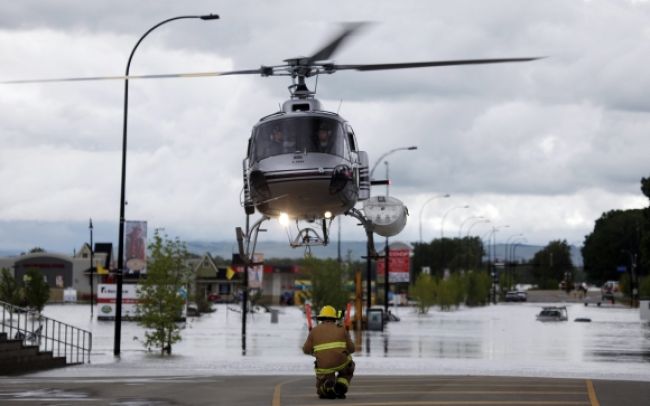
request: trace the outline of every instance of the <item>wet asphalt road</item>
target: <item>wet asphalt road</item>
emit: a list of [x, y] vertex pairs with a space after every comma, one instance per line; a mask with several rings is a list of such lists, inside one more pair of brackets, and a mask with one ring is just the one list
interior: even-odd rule
[[346, 400], [319, 400], [314, 393], [314, 378], [305, 376], [208, 376], [192, 377], [184, 376], [159, 378], [52, 378], [6, 377], [0, 378], [0, 405], [126, 405], [130, 406], [151, 405], [261, 405], [281, 406], [341, 404], [352, 406], [364, 406], [489, 405], [534, 405], [637, 406], [647, 405], [650, 398], [650, 384], [646, 382], [575, 379], [461, 376], [355, 376]]

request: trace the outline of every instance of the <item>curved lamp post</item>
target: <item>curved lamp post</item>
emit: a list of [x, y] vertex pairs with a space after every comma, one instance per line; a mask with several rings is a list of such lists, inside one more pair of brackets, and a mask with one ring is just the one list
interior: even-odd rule
[[[389, 276], [389, 238], [385, 237], [385, 242], [384, 261], [385, 259], [384, 272], [384, 310], [387, 315], [388, 313], [388, 298]], [[403, 147], [395, 148], [381, 155], [376, 161], [369, 175], [371, 180], [375, 170], [381, 161], [391, 154], [399, 151], [412, 150], [417, 150], [417, 146], [410, 146], [408, 147]], [[371, 279], [370, 259], [368, 259], [367, 281], [368, 309], [370, 308], [371, 286], [370, 277]], [[384, 161], [386, 168], [386, 180], [389, 180], [389, 161]], [[386, 185], [386, 195], [389, 196], [389, 182]], [[368, 252], [366, 257], [370, 258], [370, 253]]]
[[455, 206], [446, 211], [441, 220], [441, 229], [440, 231], [441, 239], [444, 238], [444, 222], [447, 215], [452, 211], [456, 209], [466, 209], [471, 207], [469, 205], [465, 205], [463, 206]]
[[139, 39], [133, 48], [128, 59], [125, 72], [124, 94], [123, 128], [122, 151], [121, 180], [120, 209], [118, 245], [118, 267], [116, 275], [116, 304], [115, 323], [114, 346], [114, 355], [119, 356], [120, 352], [121, 324], [123, 274], [124, 262], [124, 238], [125, 216], [125, 200], [126, 166], [127, 144], [128, 98], [130, 65], [135, 52], [140, 44], [152, 31], [161, 26], [172, 21], [183, 19], [198, 19], [206, 21], [219, 19], [219, 15], [210, 14], [208, 15], [200, 15], [180, 16], [167, 19], [158, 23], [145, 32]]
[[511, 239], [519, 237], [523, 237], [524, 235], [523, 233], [519, 233], [517, 234], [516, 234], [509, 236], [506, 240], [504, 248], [504, 259], [507, 263], [508, 257], [508, 251], [509, 253], [508, 246], [509, 245]]
[[489, 223], [492, 221], [484, 217], [484, 219], [478, 220], [474, 222], [469, 226], [467, 231], [466, 233], [466, 237], [469, 237], [472, 229], [475, 225], [483, 223]]
[[376, 161], [371, 170], [369, 174], [369, 178], [371, 179], [373, 178], [373, 174], [376, 168], [381, 161], [383, 159], [389, 155], [395, 152], [405, 150], [417, 150], [417, 146], [411, 146], [407, 147], [401, 147], [390, 150], [387, 152], [381, 155]]
[[419, 241], [421, 245], [422, 243], [422, 216], [426, 205], [432, 201], [438, 198], [449, 198], [451, 194], [446, 194], [442, 195], [438, 195], [430, 197], [427, 201], [425, 201], [421, 208], [419, 215]]
[[485, 219], [485, 217], [481, 216], [470, 216], [461, 222], [458, 233], [458, 238], [461, 238], [462, 236], [462, 229], [466, 222], [473, 219], [476, 220], [481, 219]]

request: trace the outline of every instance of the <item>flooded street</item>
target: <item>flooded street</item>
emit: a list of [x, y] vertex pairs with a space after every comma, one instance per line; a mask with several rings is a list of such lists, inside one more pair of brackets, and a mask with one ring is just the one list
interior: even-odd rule
[[[508, 375], [517, 376], [604, 378], [650, 381], [650, 324], [640, 322], [638, 310], [619, 307], [586, 307], [581, 304], [568, 305], [569, 322], [538, 322], [534, 316], [542, 309], [539, 303], [493, 305], [480, 308], [463, 308], [447, 312], [432, 310], [426, 315], [417, 315], [413, 308], [403, 307], [393, 311], [402, 321], [389, 323], [384, 332], [369, 332], [353, 338], [360, 347], [354, 357], [360, 374]], [[300, 308], [280, 307], [279, 323], [271, 323], [271, 313], [252, 314], [249, 318], [246, 356], [242, 356], [241, 315], [235, 305], [215, 305], [216, 312], [189, 319], [182, 333], [183, 340], [175, 345], [172, 357], [160, 357], [157, 352], [147, 352], [140, 342], [145, 333], [135, 322], [122, 322], [121, 358], [113, 357], [114, 322], [90, 320], [90, 305], [50, 305], [44, 310], [45, 315], [91, 331], [93, 335], [92, 364], [42, 372], [37, 376], [58, 377], [80, 376], [84, 377], [249, 374], [261, 375], [278, 374], [312, 374], [312, 358], [301, 354], [301, 347], [307, 333], [306, 323]], [[577, 317], [590, 318], [591, 322], [573, 322]]]

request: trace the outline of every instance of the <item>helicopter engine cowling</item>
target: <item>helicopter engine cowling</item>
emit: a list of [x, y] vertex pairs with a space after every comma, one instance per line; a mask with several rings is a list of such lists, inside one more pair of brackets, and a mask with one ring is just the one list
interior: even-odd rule
[[334, 168], [330, 182], [329, 189], [329, 193], [333, 195], [344, 191], [348, 185], [354, 181], [354, 177], [352, 169], [346, 165], [339, 165]]

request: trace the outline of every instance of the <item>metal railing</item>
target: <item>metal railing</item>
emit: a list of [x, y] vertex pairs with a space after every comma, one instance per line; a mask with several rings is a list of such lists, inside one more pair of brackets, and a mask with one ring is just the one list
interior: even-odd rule
[[44, 316], [33, 310], [16, 306], [0, 301], [2, 312], [0, 319], [0, 333], [6, 333], [8, 339], [21, 339], [25, 345], [39, 346], [39, 351], [51, 351], [54, 357], [66, 357], [66, 364], [79, 364], [90, 362], [90, 354], [92, 346], [92, 333], [68, 324]]

